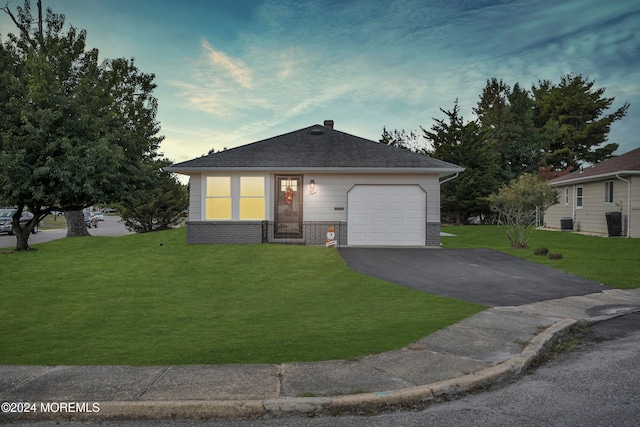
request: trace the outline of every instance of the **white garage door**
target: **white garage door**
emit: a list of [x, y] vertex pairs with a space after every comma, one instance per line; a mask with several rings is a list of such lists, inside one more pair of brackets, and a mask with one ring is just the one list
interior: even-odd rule
[[426, 193], [419, 185], [356, 185], [348, 192], [348, 245], [409, 246], [424, 246], [426, 230]]

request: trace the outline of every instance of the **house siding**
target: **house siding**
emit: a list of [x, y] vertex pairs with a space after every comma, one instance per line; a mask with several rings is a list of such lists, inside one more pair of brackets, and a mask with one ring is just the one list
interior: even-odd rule
[[199, 174], [194, 176], [189, 176], [189, 220], [199, 220], [202, 210], [202, 196], [203, 188], [202, 181]]
[[[574, 187], [571, 185], [569, 186], [560, 186], [555, 188], [559, 193], [559, 203], [550, 207], [545, 214], [544, 219], [545, 227], [553, 229], [561, 229], [561, 220], [564, 218], [573, 218], [573, 211], [575, 203]], [[569, 187], [569, 202], [565, 206], [565, 188]]]
[[[303, 202], [305, 220], [314, 221], [329, 220], [347, 221], [347, 205], [348, 191], [355, 185], [420, 185], [427, 194], [426, 218], [428, 222], [440, 222], [440, 189], [437, 175], [411, 174], [381, 174], [305, 174], [304, 178], [306, 191]], [[309, 181], [314, 179], [317, 193], [309, 196], [308, 189]]]
[[[560, 203], [549, 208], [545, 215], [545, 226], [552, 229], [560, 229], [561, 218], [572, 218], [574, 231], [607, 235], [608, 233], [606, 213], [611, 212], [620, 212], [622, 217], [622, 235], [626, 237], [628, 229], [631, 237], [640, 237], [640, 183], [640, 179], [636, 176], [624, 177], [631, 182], [631, 203], [630, 210], [631, 218], [628, 217], [627, 202], [627, 183], [614, 177], [600, 180], [569, 185], [569, 205], [564, 205], [564, 189], [566, 185], [559, 184], [553, 187], [560, 192]], [[613, 202], [605, 202], [605, 184], [608, 180], [613, 182]], [[575, 195], [577, 186], [583, 186], [583, 204], [582, 208], [575, 207]]]
[[[226, 173], [193, 175], [190, 180], [190, 218], [187, 224], [187, 243], [193, 244], [206, 243], [250, 243], [273, 242], [324, 245], [326, 238], [326, 233], [329, 227], [334, 227], [339, 245], [347, 245], [347, 203], [348, 191], [355, 185], [419, 185], [427, 192], [425, 246], [440, 246], [440, 191], [438, 175], [412, 174], [387, 174], [305, 173], [303, 180], [303, 237], [298, 239], [277, 239], [273, 237], [274, 202], [273, 197], [275, 174], [265, 173], [266, 190], [265, 199], [266, 206], [265, 221], [206, 221], [203, 201], [206, 195], [206, 176], [248, 176], [243, 173]], [[315, 193], [312, 194], [309, 185], [312, 179], [315, 183]], [[292, 175], [301, 173], [291, 171]]]

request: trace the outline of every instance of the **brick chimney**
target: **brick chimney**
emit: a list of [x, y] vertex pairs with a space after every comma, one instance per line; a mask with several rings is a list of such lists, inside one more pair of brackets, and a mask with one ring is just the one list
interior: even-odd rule
[[324, 127], [331, 129], [335, 128], [334, 127], [334, 121], [332, 120], [325, 120], [324, 123]]

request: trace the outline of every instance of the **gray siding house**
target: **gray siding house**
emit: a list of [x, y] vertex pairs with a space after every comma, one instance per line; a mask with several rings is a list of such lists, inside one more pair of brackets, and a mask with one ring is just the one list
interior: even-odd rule
[[563, 229], [598, 234], [608, 234], [607, 214], [616, 213], [621, 217], [621, 236], [636, 238], [640, 237], [640, 147], [627, 153], [609, 159], [589, 167], [568, 174], [549, 181], [549, 185], [560, 192], [560, 203], [549, 208], [545, 215], [545, 225], [549, 228]]
[[348, 134], [333, 128], [333, 121], [325, 121], [323, 126], [318, 124], [279, 136], [172, 165], [167, 170], [189, 176], [190, 200], [187, 234], [187, 243], [256, 243], [275, 242], [323, 245], [329, 239], [328, 233], [334, 233], [337, 244], [353, 246], [440, 246], [440, 185], [442, 181], [451, 179], [464, 170], [459, 166]]

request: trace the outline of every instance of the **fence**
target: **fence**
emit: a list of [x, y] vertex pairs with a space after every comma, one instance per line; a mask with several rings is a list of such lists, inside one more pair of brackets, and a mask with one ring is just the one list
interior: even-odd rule
[[336, 246], [346, 245], [347, 239], [347, 223], [340, 221], [322, 221], [286, 222], [262, 221], [262, 243], [298, 244], [299, 245], [325, 245], [329, 228], [333, 227], [335, 235]]

